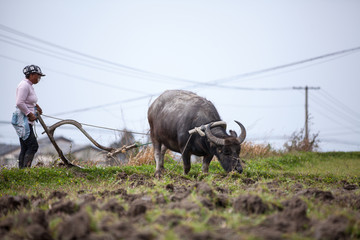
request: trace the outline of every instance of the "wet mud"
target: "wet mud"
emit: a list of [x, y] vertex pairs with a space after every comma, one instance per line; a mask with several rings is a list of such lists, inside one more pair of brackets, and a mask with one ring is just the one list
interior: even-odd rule
[[[276, 181], [264, 184], [267, 192], [285, 199], [276, 203], [265, 198], [259, 192], [253, 191], [257, 184], [257, 179], [245, 179], [241, 186], [244, 190], [242, 194], [235, 194], [226, 187], [201, 181], [178, 180], [164, 186], [161, 192], [150, 191], [133, 194], [124, 187], [125, 181], [128, 189], [146, 186], [150, 188], [156, 185], [155, 181], [150, 177], [134, 174], [129, 176], [123, 173], [118, 173], [117, 178], [119, 182], [119, 189], [93, 192], [89, 189], [77, 191], [77, 198], [70, 197], [71, 194], [57, 190], [52, 192], [47, 196], [38, 195], [34, 196], [4, 196], [0, 198], [0, 239], [57, 239], [61, 240], [86, 239], [163, 239], [168, 231], [179, 239], [245, 239], [249, 238], [268, 239], [288, 239], [292, 236], [302, 237], [310, 239], [352, 239], [348, 229], [356, 228], [360, 221], [360, 198], [357, 185], [344, 184], [343, 188], [326, 191], [296, 184], [289, 189], [281, 189], [281, 183]], [[309, 214], [309, 204], [319, 206], [323, 204], [332, 205], [349, 209], [351, 216], [334, 212], [324, 219], [318, 219]], [[239, 222], [230, 224], [226, 214], [234, 214], [239, 217]], [[191, 225], [194, 219], [203, 224], [208, 228], [200, 230]], [[259, 221], [246, 224], [244, 219], [253, 219], [259, 217]]]

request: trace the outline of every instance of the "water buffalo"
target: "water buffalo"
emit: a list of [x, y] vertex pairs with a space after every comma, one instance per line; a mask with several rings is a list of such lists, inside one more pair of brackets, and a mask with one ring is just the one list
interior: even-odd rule
[[[155, 177], [160, 177], [161, 173], [164, 169], [164, 156], [166, 149], [181, 153], [184, 166], [184, 173], [186, 174], [190, 171], [191, 165], [190, 157], [193, 154], [197, 156], [203, 156], [203, 164], [202, 168], [203, 172], [208, 173], [209, 165], [214, 155], [216, 156], [224, 170], [228, 172], [235, 170], [240, 173], [243, 171], [240, 161], [239, 156], [241, 148], [241, 144], [245, 139], [246, 135], [246, 131], [243, 125], [239, 122], [235, 121], [241, 128], [241, 133], [239, 138], [235, 132], [230, 130], [230, 134], [226, 134], [226, 127], [222, 124], [217, 124], [221, 119], [218, 112], [213, 104], [204, 98], [199, 96], [192, 92], [181, 90], [168, 90], [161, 94], [151, 105], [148, 110], [148, 119], [150, 127], [150, 133], [155, 153], [156, 167]], [[205, 134], [194, 133], [190, 135], [189, 130], [202, 126]]]

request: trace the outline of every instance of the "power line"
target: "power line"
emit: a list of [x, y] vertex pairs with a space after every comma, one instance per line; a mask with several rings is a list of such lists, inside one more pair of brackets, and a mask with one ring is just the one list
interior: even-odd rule
[[355, 126], [359, 126], [360, 125], [360, 121], [359, 119], [355, 119], [352, 115], [350, 115], [345, 111], [343, 109], [333, 105], [334, 104], [327, 104], [327, 102], [319, 97], [317, 96], [311, 96], [312, 100], [319, 105], [320, 105], [324, 108], [322, 109], [326, 109], [334, 115], [343, 121], [345, 120], [350, 124]]
[[[358, 142], [349, 141], [336, 139], [328, 138], [322, 138], [321, 135], [319, 137], [320, 143], [334, 143], [346, 145], [352, 146], [356, 146], [360, 147], [360, 143]], [[277, 141], [281, 140], [290, 141], [288, 140], [292, 137], [288, 136], [272, 136], [270, 137], [266, 137], [266, 141], [273, 140]], [[254, 141], [264, 141], [264, 138], [262, 137], [253, 137], [255, 138], [250, 138], [247, 140]]]
[[327, 138], [323, 139], [320, 138], [320, 142], [330, 143], [334, 143], [348, 145], [356, 146], [360, 147], [360, 143], [358, 142], [347, 141], [336, 139]]
[[[339, 121], [334, 118], [338, 118], [342, 116], [338, 114], [340, 113], [329, 106], [331, 105], [329, 105], [323, 102], [324, 101], [315, 96], [317, 95], [312, 94], [310, 98], [316, 105], [312, 105], [312, 107], [316, 109], [316, 113], [321, 115], [325, 117], [326, 119], [331, 121], [335, 123], [343, 128], [346, 128], [354, 132], [355, 133], [359, 133], [353, 126], [349, 126], [355, 124], [348, 121], [347, 122], [351, 125], [345, 125], [344, 122], [345, 119], [343, 118], [339, 119], [341, 120]], [[322, 110], [327, 110], [332, 115], [329, 115]], [[356, 123], [355, 126], [357, 126]]]
[[[202, 86], [204, 87], [209, 86], [228, 89], [252, 91], [275, 91], [292, 90], [288, 87], [280, 88], [255, 88], [243, 87], [220, 85], [219, 83], [224, 83], [232, 81], [251, 76], [253, 76], [271, 72], [299, 65], [306, 63], [337, 56], [352, 53], [360, 50], [360, 47], [353, 48], [335, 52], [326, 54], [311, 58], [286, 64], [247, 73], [239, 74], [234, 76], [201, 83], [185, 79], [171, 77], [160, 74], [154, 73], [140, 69], [131, 67], [96, 57], [55, 44], [16, 30], [8, 27], [0, 23], [0, 29], [7, 32], [35, 41], [39, 42], [45, 45], [53, 47], [72, 54], [80, 56], [85, 59], [89, 59], [92, 61], [79, 59], [79, 60], [94, 63], [94, 61], [109, 65], [138, 74], [142, 74], [148, 77], [157, 77], [175, 80], [188, 83], [192, 83], [196, 84], [186, 88], [190, 88], [196, 86]], [[61, 115], [69, 113], [82, 112], [117, 104], [122, 103], [140, 100], [158, 95], [159, 94], [150, 94], [141, 97], [104, 104], [70, 111], [56, 114], [57, 115]], [[99, 82], [83, 78], [82, 79], [99, 85]], [[2, 35], [4, 37], [6, 37], [24, 44], [24, 41], [19, 40]], [[38, 51], [39, 53], [47, 54], [46, 52]], [[59, 53], [65, 56], [70, 57], [67, 54]], [[45, 51], [54, 51], [45, 48]], [[20, 48], [25, 46], [17, 44]], [[58, 57], [58, 56], [51, 54], [52, 57]], [[106, 83], [101, 85], [106, 86]], [[39, 47], [33, 44], [31, 45]], [[83, 63], [77, 63], [83, 65]], [[108, 85], [110, 87], [114, 87], [109, 85]]]
[[[330, 132], [322, 131], [321, 134], [322, 138], [324, 136], [332, 136], [337, 135], [335, 136], [344, 135], [352, 135], [357, 133], [353, 131], [348, 131], [338, 130], [336, 131]], [[359, 133], [360, 135], [360, 132]]]
[[80, 56], [93, 61], [99, 62], [113, 66], [117, 67], [124, 70], [125, 69], [138, 74], [141, 73], [148, 77], [154, 77], [158, 78], [178, 81], [186, 83], [191, 83], [196, 85], [189, 86], [188, 88], [192, 88], [200, 85], [205, 86], [216, 86], [220, 83], [224, 83], [232, 81], [251, 76], [258, 75], [279, 70], [282, 69], [304, 64], [310, 62], [337, 56], [340, 55], [349, 54], [360, 50], [360, 47], [351, 48], [314, 57], [307, 59], [294, 62], [269, 68], [251, 72], [242, 74], [235, 75], [230, 77], [222, 78], [216, 80], [205, 82], [200, 83], [196, 81], [180, 78], [168, 76], [128, 66], [111, 61], [107, 60], [84, 53], [68, 48], [49, 42], [19, 31], [1, 24], [0, 25], [0, 29], [7, 32], [50, 46], [61, 50], [66, 52]]
[[[110, 84], [103, 82], [96, 81], [91, 79], [79, 76], [78, 76], [60, 71], [54, 70], [56, 69], [47, 68], [47, 70], [69, 77], [82, 81], [88, 82], [94, 84], [100, 85], [106, 87], [108, 87], [112, 89], [116, 89], [124, 91], [138, 93], [142, 94], [146, 94], [145, 92], [137, 90], [138, 89], [133, 89], [122, 87], [112, 84]], [[21, 63], [28, 64], [24, 61], [23, 61], [7, 56], [0, 54], [0, 58], [1, 57], [5, 59], [10, 60]]]
[[[43, 47], [35, 44], [33, 44], [28, 41], [24, 41], [8, 36], [1, 34], [0, 33], [0, 37], [8, 39], [9, 40], [1, 39], [0, 40], [0, 41], [28, 50], [52, 57], [55, 57], [60, 59], [78, 64], [80, 64], [79, 63], [92, 68], [96, 68], [103, 70], [105, 69], [101, 68], [98, 68], [98, 64], [91, 63], [94, 64], [92, 65], [91, 65], [86, 64], [78, 62], [80, 61], [84, 62], [84, 59], [71, 55], [66, 54], [61, 52], [46, 48]], [[79, 61], [74, 61], [74, 59], [76, 59]], [[87, 61], [85, 62], [90, 63], [92, 62]], [[45, 51], [40, 51], [39, 49], [43, 50]]]
[[360, 114], [347, 106], [347, 105], [343, 103], [334, 97], [329, 93], [323, 89], [323, 91], [321, 92], [324, 97], [325, 97], [339, 107], [339, 109], [343, 109], [341, 110], [348, 112], [348, 114], [350, 114], [354, 116], [352, 117], [359, 118], [360, 116]]
[[[74, 60], [74, 56], [72, 56], [57, 52], [55, 52], [57, 55], [55, 55], [51, 53], [45, 52], [48, 51], [54, 52], [54, 51], [46, 49], [46, 47], [44, 52], [44, 48], [35, 45], [35, 48], [33, 48], [29, 47], [30, 43], [28, 43], [21, 41], [23, 44], [16, 43], [12, 41], [9, 41], [4, 39], [0, 39], [2, 42], [22, 48], [28, 50], [45, 55], [46, 56], [55, 58], [58, 60], [62, 60], [68, 62], [74, 63], [83, 66], [88, 67], [92, 69], [97, 69], [103, 71], [122, 75], [134, 78], [147, 79], [154, 81], [161, 81], [160, 79], [155, 77], [156, 76], [148, 76], [142, 73], [138, 73], [130, 71], [126, 69], [124, 69], [110, 70], [99, 66], [105, 66], [103, 65], [99, 65], [99, 63], [90, 62], [84, 59], [77, 58], [78, 60], [79, 61]], [[198, 82], [188, 80], [192, 83], [196, 83]], [[66, 57], [64, 57], [58, 56], [62, 55]], [[15, 40], [19, 42], [21, 40]], [[3, 35], [0, 34], [0, 36], [5, 36]], [[110, 66], [106, 66], [107, 68]]]
[[130, 70], [132, 72], [145, 74], [145, 75], [164, 79], [173, 80], [190, 83], [198, 83], [195, 81], [193, 81], [181, 78], [174, 77], [168, 76], [161, 74], [155, 73], [137, 68], [132, 67], [121, 64], [111, 61], [97, 57], [84, 53], [68, 48], [52, 43], [36, 37], [30, 35], [16, 30], [12, 28], [6, 26], [2, 24], [0, 24], [0, 29], [7, 32], [41, 43], [45, 45], [53, 47], [69, 53], [77, 55], [94, 61], [103, 63], [122, 69]]
[[335, 115], [330, 116], [323, 112], [321, 107], [319, 108], [316, 106], [312, 106], [316, 109], [316, 113], [317, 113], [324, 116], [326, 119], [331, 121], [337, 124], [339, 127], [346, 128], [351, 131], [352, 131], [357, 134], [359, 134], [360, 132], [360, 131], [359, 131], [353, 130], [355, 129], [351, 126], [346, 125], [342, 122], [338, 121], [333, 118], [333, 116], [337, 116]]
[[336, 56], [356, 52], [360, 50], [360, 46], [356, 47], [339, 51], [334, 52], [314, 57], [298, 61], [273, 67], [255, 71], [242, 74], [235, 75], [230, 77], [218, 79], [210, 82], [214, 83], [224, 83], [233, 81], [241, 79], [247, 77], [275, 71], [295, 66], [304, 64], [310, 62], [316, 61], [318, 60]]
[[[218, 88], [229, 89], [237, 90], [254, 91], [284, 91], [291, 90], [294, 88], [290, 87], [282, 87], [274, 88], [256, 87], [243, 87], [233, 86], [219, 85], [215, 85], [211, 84], [207, 86], [210, 86]], [[205, 85], [207, 85], [206, 83]]]
[[[151, 76], [145, 76], [143, 75], [137, 76], [132, 73], [121, 72], [115, 71], [110, 71], [106, 69], [99, 67], [96, 63], [95, 65], [91, 65], [77, 61], [75, 61], [73, 56], [72, 56], [55, 51], [40, 47], [40, 46], [32, 44], [13, 38], [0, 34], [0, 37], [5, 37], [10, 39], [12, 41], [3, 40], [5, 39], [0, 39], [0, 41], [19, 47], [25, 49], [29, 50], [48, 56], [58, 59], [88, 67], [93, 68], [104, 71], [114, 73], [119, 73], [126, 76], [132, 77], [149, 79], [154, 80], [159, 80]], [[272, 91], [291, 90], [291, 87], [267, 88], [253, 88], [247, 87], [229, 86], [214, 84], [215, 83], [204, 82], [200, 83], [196, 81], [181, 79], [182, 82], [190, 83], [195, 84], [184, 88], [192, 88], [195, 86], [204, 86], [221, 88], [228, 89], [240, 90], [261, 91]], [[73, 76], [73, 75], [61, 72], [54, 70], [51, 71], [55, 72], [60, 73], [64, 75]], [[1, 54], [1, 57], [14, 60], [14, 58], [9, 57]], [[58, 55], [50, 54], [38, 49], [42, 49], [56, 54]], [[35, 47], [30, 49], [29, 45]], [[82, 77], [77, 77], [80, 79], [85, 79]], [[14, 42], [14, 41], [22, 43], [20, 44]], [[77, 59], [81, 61], [83, 59], [77, 58]], [[59, 55], [65, 56], [61, 58]], [[91, 82], [97, 82], [92, 80], [91, 80]], [[107, 85], [102, 83], [101, 85]], [[93, 64], [95, 63], [90, 63]]]

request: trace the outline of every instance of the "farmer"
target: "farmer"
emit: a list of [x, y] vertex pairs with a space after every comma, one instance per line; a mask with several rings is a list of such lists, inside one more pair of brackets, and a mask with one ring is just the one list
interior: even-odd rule
[[38, 143], [33, 130], [34, 121], [37, 119], [36, 114], [42, 114], [42, 110], [37, 103], [38, 99], [33, 88], [33, 84], [37, 84], [40, 80], [42, 76], [46, 76], [44, 75], [39, 67], [35, 65], [28, 65], [23, 69], [26, 79], [22, 80], [19, 84], [16, 90], [16, 109], [13, 115], [12, 119], [12, 123], [18, 135], [20, 140], [21, 150], [19, 157], [19, 168], [31, 167], [31, 164], [38, 149]]

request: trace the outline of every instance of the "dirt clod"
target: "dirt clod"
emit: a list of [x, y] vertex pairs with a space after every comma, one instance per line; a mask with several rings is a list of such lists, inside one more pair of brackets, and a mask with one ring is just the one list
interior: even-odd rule
[[125, 213], [125, 208], [119, 204], [117, 200], [115, 199], [111, 199], [100, 209], [111, 212], [118, 214], [118, 216], [123, 216]]
[[210, 210], [213, 210], [215, 208], [214, 205], [208, 198], [204, 197], [200, 197], [200, 199], [199, 199], [202, 205]]
[[197, 192], [204, 196], [206, 196], [213, 197], [214, 193], [212, 189], [209, 185], [210, 184], [208, 184], [204, 182], [199, 182], [194, 185], [194, 186]]
[[55, 191], [51, 192], [48, 198], [48, 200], [55, 198], [60, 199], [61, 199], [67, 196], [67, 193], [60, 191]]
[[221, 226], [225, 224], [226, 222], [226, 218], [218, 216], [213, 216], [209, 218], [207, 222], [207, 224], [217, 226]]
[[334, 240], [339, 239], [349, 239], [349, 236], [350, 237], [346, 231], [348, 226], [349, 220], [344, 216], [330, 216], [328, 219], [322, 222], [316, 226], [315, 233], [315, 238], [318, 239]]
[[130, 206], [130, 207], [128, 211], [128, 215], [132, 217], [135, 217], [139, 215], [143, 214], [147, 211], [147, 207], [145, 202], [143, 200], [139, 199], [138, 200], [134, 200]]
[[316, 189], [309, 188], [299, 192], [298, 195], [302, 195], [308, 197], [308, 198], [312, 198], [312, 197], [318, 200], [323, 201], [332, 201], [334, 198], [333, 194], [329, 191], [324, 191]]
[[73, 214], [78, 211], [78, 207], [74, 202], [70, 201], [61, 201], [54, 203], [51, 207], [48, 214], [60, 213]]
[[284, 202], [283, 203], [284, 208], [283, 211], [273, 214], [268, 217], [261, 223], [259, 228], [255, 232], [258, 230], [260, 231], [255, 234], [263, 234], [265, 238], [271, 238], [279, 236], [283, 233], [297, 232], [305, 230], [311, 220], [306, 216], [307, 206], [305, 202], [299, 198], [296, 197], [291, 199]]
[[346, 184], [342, 187], [346, 190], [350, 190], [348, 191], [352, 190], [355, 190], [359, 188], [357, 185], [353, 184]]
[[83, 239], [90, 233], [90, 219], [86, 211], [80, 211], [67, 219], [63, 222], [59, 229], [58, 234], [58, 239], [62, 240]]
[[120, 179], [125, 180], [128, 178], [128, 174], [124, 172], [120, 172], [116, 175], [116, 179]]
[[195, 203], [194, 202], [187, 199], [183, 199], [182, 201], [176, 202], [172, 202], [168, 204], [168, 208], [171, 209], [177, 208], [187, 210], [185, 211], [190, 211], [199, 212], [200, 210], [200, 206]]
[[53, 239], [50, 234], [49, 231], [39, 224], [33, 224], [26, 228], [26, 234], [28, 238], [28, 239], [33, 240], [40, 240], [38, 239], [45, 240], [51, 240]]
[[170, 192], [174, 192], [174, 185], [170, 183], [171, 184], [167, 184], [165, 187], [166, 190]]
[[96, 200], [96, 197], [92, 194], [83, 194], [78, 197], [85, 203], [88, 203]]
[[230, 190], [229, 189], [217, 186], [216, 188], [215, 186], [215, 190], [220, 193], [224, 193], [229, 194], [230, 192]]
[[247, 185], [250, 185], [256, 183], [256, 181], [250, 178], [246, 178], [242, 179], [242, 182]]
[[106, 224], [100, 227], [104, 232], [108, 232], [112, 234], [112, 236], [116, 239], [129, 239], [131, 235], [135, 232], [135, 230], [132, 224], [125, 222], [117, 221], [119, 222], [117, 222], [110, 224]]
[[0, 216], [1, 214], [5, 215], [10, 211], [18, 210], [22, 208], [30, 206], [29, 205], [29, 201], [28, 197], [24, 196], [6, 196], [0, 198]]
[[215, 200], [215, 206], [217, 207], [226, 208], [229, 204], [229, 200], [227, 195], [225, 194], [219, 194], [214, 198]]
[[248, 214], [261, 214], [265, 213], [268, 209], [268, 205], [264, 203], [260, 197], [256, 195], [250, 195], [246, 196], [240, 196], [235, 199], [233, 203], [233, 205], [234, 211], [238, 212], [242, 212]]
[[162, 225], [169, 226], [171, 228], [172, 228], [178, 225], [183, 218], [184, 217], [182, 217], [178, 215], [172, 214], [168, 215], [164, 214], [157, 218], [156, 222]]
[[184, 199], [192, 192], [190, 191], [181, 192], [183, 191], [178, 191], [176, 192], [172, 195], [170, 196], [170, 200], [174, 202], [183, 200]]

